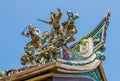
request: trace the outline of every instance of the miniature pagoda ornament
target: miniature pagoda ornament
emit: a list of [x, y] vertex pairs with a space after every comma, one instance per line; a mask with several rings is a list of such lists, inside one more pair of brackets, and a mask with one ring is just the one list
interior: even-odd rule
[[[78, 30], [74, 22], [79, 18], [79, 15], [77, 11], [74, 15], [69, 9], [66, 14], [68, 17], [64, 22], [60, 23], [63, 13], [58, 7], [57, 12], [50, 12], [50, 20], [46, 21], [45, 20], [37, 19], [37, 20], [45, 23], [51, 26], [51, 31], [46, 31], [41, 34], [39, 29], [31, 24], [22, 31], [23, 36], [31, 38], [31, 41], [30, 41], [25, 45], [24, 50], [25, 50], [21, 58], [21, 64], [25, 66], [19, 69], [15, 69], [7, 70], [3, 72], [0, 73], [1, 79], [1, 80], [14, 81], [42, 81], [40, 80], [49, 81], [67, 81], [65, 80], [74, 81], [79, 81], [77, 80], [84, 81], [106, 81], [106, 78], [101, 64], [104, 59], [105, 61], [105, 55], [104, 53], [105, 49], [105, 45], [106, 31], [109, 24], [110, 11], [109, 13], [109, 10], [103, 19], [95, 29], [89, 34], [84, 37], [79, 41], [69, 47], [66, 45], [69, 43], [75, 41], [74, 33], [75, 34], [77, 34]], [[5, 76], [10, 76], [8, 77]]]

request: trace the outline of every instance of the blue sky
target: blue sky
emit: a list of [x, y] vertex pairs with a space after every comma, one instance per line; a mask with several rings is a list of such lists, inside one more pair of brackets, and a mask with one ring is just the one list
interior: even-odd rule
[[103, 65], [108, 81], [118, 81], [119, 79], [119, 73], [120, 65], [119, 60], [120, 56], [119, 51], [119, 43], [120, 39], [119, 35], [120, 35], [119, 29], [120, 9], [119, 11], [120, 5], [120, 1], [118, 0], [68, 0], [70, 1], [66, 0], [0, 0], [0, 47], [0, 71], [2, 71], [6, 69], [17, 68], [21, 67], [20, 60], [20, 56], [21, 58], [23, 51], [24, 53], [24, 49], [23, 49], [26, 43], [30, 41], [30, 39], [26, 38], [21, 35], [21, 33], [25, 27], [32, 23], [35, 27], [36, 26], [42, 31], [50, 30], [50, 27], [47, 25], [43, 23], [37, 21], [36, 19], [39, 18], [47, 20], [49, 20], [49, 16], [50, 11], [56, 11], [56, 8], [60, 8], [64, 14], [62, 21], [66, 20], [67, 19], [66, 12], [68, 9], [74, 12], [74, 14], [77, 10], [80, 16], [80, 17], [75, 23], [79, 31], [79, 32], [76, 36], [75, 34], [76, 40], [76, 41], [80, 40], [82, 37], [86, 35], [95, 28], [100, 21], [101, 21], [105, 14], [108, 8], [110, 10], [111, 14], [110, 20], [111, 22], [108, 28], [106, 40], [106, 49], [105, 53], [106, 55], [106, 59], [107, 60], [103, 61]]

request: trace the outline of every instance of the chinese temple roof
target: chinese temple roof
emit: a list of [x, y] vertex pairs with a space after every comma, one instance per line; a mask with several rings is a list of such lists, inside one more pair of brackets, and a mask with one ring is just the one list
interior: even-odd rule
[[[103, 19], [94, 30], [84, 37], [79, 41], [72, 45], [73, 46], [68, 47], [67, 44], [75, 40], [74, 35], [74, 34], [78, 33], [77, 28], [74, 23], [77, 18], [79, 18], [79, 14], [77, 13], [73, 14], [73, 12], [67, 11], [68, 18], [69, 19], [63, 22], [62, 21], [62, 26], [60, 26], [60, 21], [62, 17], [62, 13], [60, 9], [58, 9], [57, 13], [55, 12], [51, 12], [50, 20], [48, 21], [37, 19], [37, 20], [45, 23], [51, 26], [52, 26], [51, 31], [52, 32], [47, 31], [40, 35], [40, 30], [36, 27], [31, 24], [23, 30], [22, 35], [26, 37], [30, 37], [31, 39], [31, 41], [27, 43], [25, 47], [24, 46], [25, 51], [22, 57], [21, 58], [21, 64], [24, 65], [22, 68], [16, 69], [7, 70], [2, 73], [2, 77], [0, 80], [1, 81], [36, 81], [40, 80], [39, 81], [47, 79], [50, 77], [61, 76], [60, 74], [80, 74], [83, 79], [85, 78], [81, 75], [88, 75], [99, 81], [102, 79], [100, 78], [95, 78], [96, 76], [101, 76], [103, 81], [106, 81], [106, 78], [101, 64], [104, 59], [105, 61], [105, 53], [104, 55], [105, 47], [105, 41], [107, 28], [109, 24], [109, 20], [110, 14], [108, 11], [107, 13]], [[95, 81], [92, 79], [91, 77], [91, 81]], [[97, 72], [101, 73], [98, 75]], [[36, 53], [37, 50], [37, 55]]]

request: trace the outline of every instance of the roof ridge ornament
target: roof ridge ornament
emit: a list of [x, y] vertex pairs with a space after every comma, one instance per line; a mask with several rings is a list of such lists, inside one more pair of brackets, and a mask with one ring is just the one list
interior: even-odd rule
[[10, 73], [16, 74], [20, 72], [21, 71], [25, 71], [30, 69], [36, 67], [46, 64], [46, 63], [55, 62], [55, 63], [59, 69], [58, 68], [58, 72], [65, 72], [74, 73], [79, 72], [81, 73], [91, 71], [93, 70], [100, 65], [103, 60], [105, 60], [105, 53], [104, 55], [105, 47], [105, 40], [107, 28], [109, 23], [110, 11], [108, 10], [104, 18], [103, 19], [94, 30], [89, 33], [91, 34], [89, 34], [84, 37], [79, 41], [74, 44], [70, 47], [67, 46], [68, 43], [75, 41], [74, 33], [75, 34], [79, 33], [78, 32], [78, 30], [74, 22], [75, 22], [75, 20], [79, 18], [79, 15], [77, 11], [74, 15], [69, 9], [67, 12], [68, 19], [67, 19], [61, 23], [60, 22], [63, 14], [61, 10], [58, 8], [56, 12], [51, 12], [50, 14], [50, 18], [48, 21], [39, 19], [36, 19], [39, 21], [47, 24], [51, 26], [51, 31], [46, 31], [41, 34], [41, 31], [36, 27], [31, 24], [22, 31], [22, 34], [23, 36], [31, 38], [31, 41], [26, 44], [24, 48], [24, 52], [21, 58], [21, 63], [23, 66], [23, 68], [19, 69], [15, 69], [7, 70], [1, 73], [0, 74], [1, 78], [2, 77], [13, 75]]

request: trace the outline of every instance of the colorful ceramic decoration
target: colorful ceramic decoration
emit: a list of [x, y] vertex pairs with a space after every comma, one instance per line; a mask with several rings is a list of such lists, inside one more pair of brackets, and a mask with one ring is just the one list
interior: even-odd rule
[[94, 30], [84, 37], [79, 41], [72, 45], [73, 46], [68, 47], [67, 44], [71, 42], [75, 41], [74, 33], [75, 34], [77, 34], [78, 30], [74, 22], [77, 22], [77, 20], [75, 20], [79, 18], [79, 15], [77, 11], [74, 15], [69, 9], [67, 12], [67, 14], [68, 18], [60, 24], [63, 13], [60, 9], [57, 9], [57, 12], [50, 12], [50, 18], [48, 21], [40, 19], [37, 19], [38, 21], [43, 22], [51, 26], [51, 31], [45, 31], [42, 33], [38, 27], [34, 26], [31, 24], [22, 31], [22, 34], [23, 36], [31, 38], [31, 40], [25, 45], [24, 50], [25, 50], [21, 58], [21, 63], [23, 66], [22, 68], [18, 69], [5, 70], [4, 72], [0, 72], [0, 77], [10, 76], [24, 71], [32, 69], [32, 68], [40, 66], [45, 65], [50, 62], [55, 62], [57, 67], [58, 67], [57, 72], [55, 72], [55, 74], [60, 73], [75, 74], [81, 76], [85, 76], [90, 77], [96, 81], [102, 81], [102, 80], [98, 71], [100, 70], [97, 68], [105, 58], [105, 54], [104, 53], [105, 49], [105, 45], [106, 31], [109, 24], [110, 11], [109, 13], [109, 10], [103, 19]]

